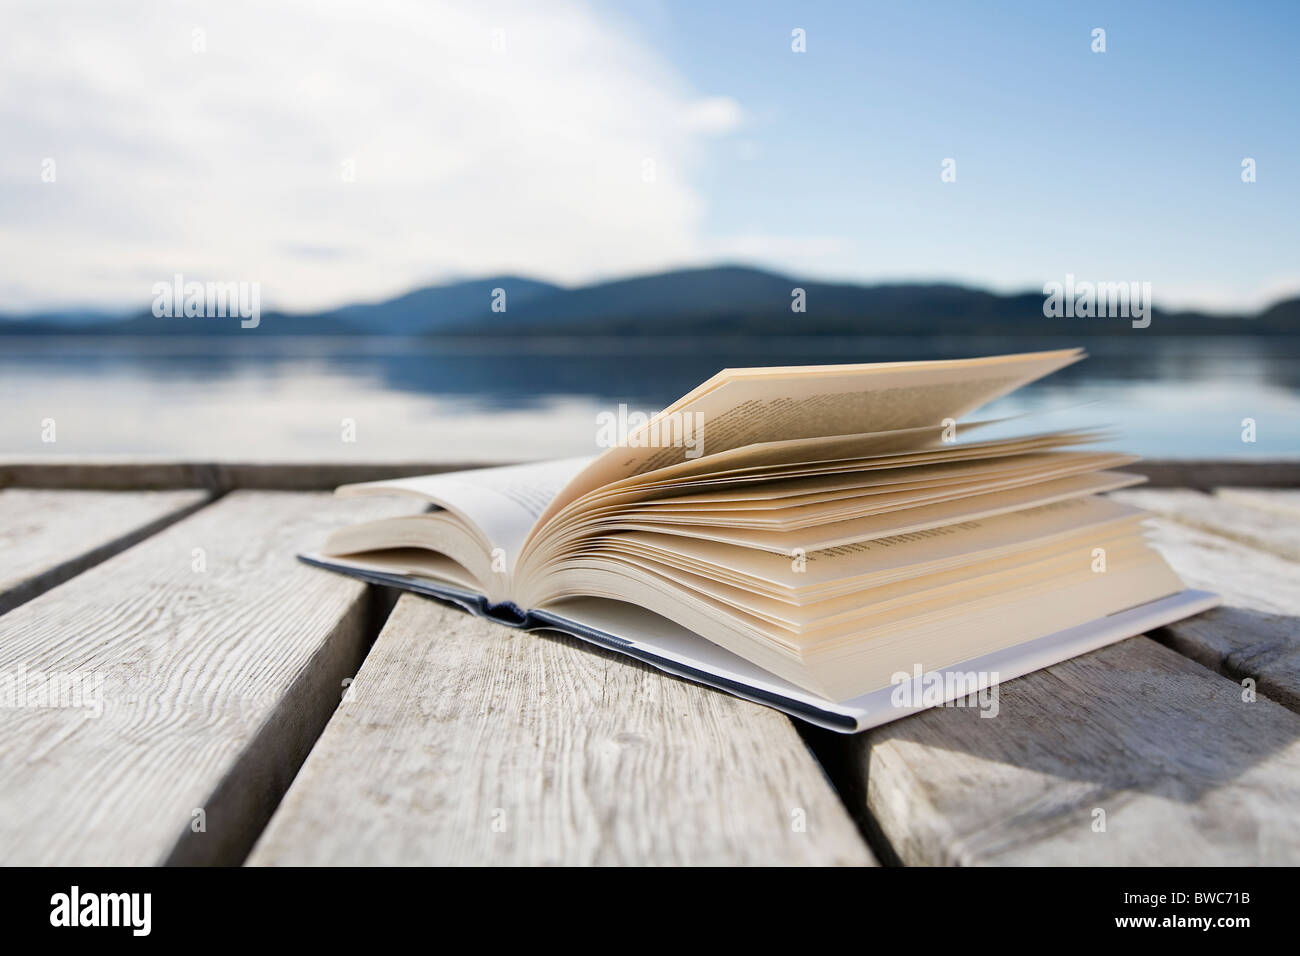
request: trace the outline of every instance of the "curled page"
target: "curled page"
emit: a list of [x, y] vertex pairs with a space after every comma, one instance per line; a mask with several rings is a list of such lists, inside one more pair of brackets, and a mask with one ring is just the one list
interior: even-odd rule
[[699, 457], [759, 443], [921, 427], [960, 417], [998, 397], [1084, 357], [1080, 349], [964, 360], [725, 370], [685, 396], [578, 472], [538, 518], [537, 528], [567, 504], [605, 485]]

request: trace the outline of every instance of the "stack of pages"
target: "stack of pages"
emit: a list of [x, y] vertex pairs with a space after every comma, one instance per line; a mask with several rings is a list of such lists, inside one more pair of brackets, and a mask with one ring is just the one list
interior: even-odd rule
[[[1099, 496], [1144, 480], [1122, 470], [1134, 457], [1095, 449], [1101, 433], [1075, 429], [980, 441], [980, 421], [956, 422], [979, 407], [1083, 357], [1079, 349], [963, 360], [724, 370], [594, 458], [510, 466], [344, 486], [342, 495], [411, 494], [430, 503], [427, 512], [344, 528], [303, 561], [437, 597], [516, 627], [558, 629], [667, 670], [841, 731], [860, 730], [929, 706], [1016, 676], [1215, 605], [1215, 596], [1186, 589], [1144, 536], [1142, 511]], [[904, 681], [940, 692], [899, 694]]]

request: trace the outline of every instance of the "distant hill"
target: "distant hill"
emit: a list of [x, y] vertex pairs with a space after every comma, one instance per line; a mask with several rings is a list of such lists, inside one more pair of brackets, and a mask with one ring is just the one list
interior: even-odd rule
[[1300, 328], [1300, 297], [1279, 302], [1261, 312], [1257, 319], [1261, 324], [1271, 327], [1285, 326], [1289, 330], [1293, 331]]
[[258, 326], [252, 329], [242, 329], [239, 317], [157, 317], [147, 311], [112, 322], [81, 323], [74, 321], [49, 322], [30, 319], [15, 320], [0, 316], [0, 335], [57, 336], [140, 336], [252, 334], [256, 333], [282, 335], [345, 335], [366, 334], [366, 329], [357, 326], [347, 325], [321, 315], [299, 315], [276, 312], [265, 312], [261, 314]]
[[465, 323], [484, 313], [489, 313], [494, 289], [504, 289], [507, 310], [563, 291], [560, 286], [520, 277], [502, 276], [447, 285], [421, 288], [394, 299], [373, 304], [349, 306], [321, 314], [323, 319], [381, 334], [419, 334]]
[[28, 322], [36, 326], [86, 326], [125, 321], [132, 313], [128, 310], [104, 310], [84, 309], [52, 310], [20, 315], [10, 315], [0, 314], [0, 323], [19, 322]]
[[[147, 312], [109, 322], [100, 314], [45, 315], [7, 321], [0, 315], [0, 334], [154, 335], [185, 334], [356, 335], [591, 336], [1012, 335], [1097, 335], [1129, 333], [1130, 321], [1122, 318], [1045, 318], [1042, 293], [1035, 291], [1006, 295], [953, 284], [913, 283], [862, 285], [804, 280], [753, 268], [725, 265], [615, 280], [571, 289], [517, 276], [498, 276], [418, 289], [393, 299], [309, 314], [264, 312], [257, 330], [243, 330], [236, 318], [158, 318]], [[1224, 316], [1156, 310], [1146, 335], [1293, 334], [1300, 328], [1300, 298], [1276, 303], [1257, 315]], [[791, 307], [793, 289], [802, 288], [807, 311], [794, 313]], [[493, 289], [505, 289], [506, 311], [492, 311]]]
[[0, 315], [0, 334], [48, 335], [53, 334], [154, 336], [171, 334], [216, 335], [256, 332], [281, 335], [419, 335], [472, 320], [478, 313], [489, 311], [493, 289], [505, 289], [507, 307], [528, 302], [532, 298], [564, 291], [554, 284], [512, 276], [500, 276], [422, 288], [390, 300], [368, 304], [359, 304], [319, 313], [262, 312], [257, 329], [242, 329], [238, 317], [158, 317], [146, 310], [108, 322], [98, 317], [88, 322], [86, 312], [18, 317]]
[[[1039, 291], [1004, 295], [957, 285], [912, 283], [864, 285], [810, 281], [741, 266], [723, 266], [672, 272], [602, 283], [544, 296], [510, 307], [505, 314], [482, 314], [444, 331], [466, 334], [631, 335], [738, 335], [1079, 334], [1104, 334], [1130, 331], [1130, 321], [1120, 318], [1046, 318], [1043, 313], [1044, 297]], [[1278, 304], [1257, 317], [1154, 312], [1150, 331], [1166, 334], [1249, 334], [1296, 331], [1299, 301]], [[793, 289], [804, 289], [806, 312], [791, 311]]]

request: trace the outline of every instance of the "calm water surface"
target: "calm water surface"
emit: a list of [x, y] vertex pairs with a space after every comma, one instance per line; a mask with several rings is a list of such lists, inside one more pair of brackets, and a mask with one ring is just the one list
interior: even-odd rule
[[[723, 367], [961, 357], [1085, 345], [1091, 358], [986, 408], [981, 414], [1042, 413], [1015, 430], [1107, 423], [1123, 433], [1116, 445], [1149, 457], [1300, 457], [1300, 340], [1161, 340], [1137, 334], [1090, 340], [859, 338], [828, 340], [691, 341], [559, 340], [524, 342], [461, 340], [433, 344], [419, 340], [239, 337], [215, 339], [0, 338], [0, 455], [181, 457], [209, 459], [399, 459], [479, 461], [567, 456], [595, 451], [596, 415], [621, 403], [646, 412], [661, 408]], [[1244, 418], [1256, 420], [1257, 442], [1242, 442]], [[41, 440], [52, 418], [56, 442]], [[345, 441], [345, 420], [351, 422], [356, 441]]]

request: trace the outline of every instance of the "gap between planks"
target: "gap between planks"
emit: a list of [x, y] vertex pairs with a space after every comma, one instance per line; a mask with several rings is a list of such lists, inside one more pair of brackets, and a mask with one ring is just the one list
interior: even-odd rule
[[[340, 484], [512, 464], [517, 462], [384, 461], [328, 461], [322, 462], [141, 460], [125, 458], [68, 459], [0, 457], [0, 487], [123, 490], [198, 488], [221, 492], [242, 488], [274, 490], [330, 491]], [[1143, 460], [1125, 468], [1148, 476], [1149, 487], [1176, 487], [1202, 489], [1230, 485], [1271, 488], [1300, 488], [1300, 460]]]
[[7, 612], [198, 510], [211, 500], [213, 495], [203, 490], [111, 492], [11, 489], [0, 490], [0, 614]]
[[251, 865], [564, 864], [872, 864], [873, 857], [791, 720], [780, 713], [668, 675], [566, 636], [518, 632], [417, 596], [403, 595], [336, 713], [250, 856]]
[[321, 495], [237, 491], [0, 617], [0, 672], [69, 676], [84, 679], [103, 709], [35, 706], [4, 709], [0, 717], [0, 859], [5, 864], [100, 865], [242, 862], [338, 702], [344, 682], [361, 664], [375, 613], [374, 593], [360, 583], [302, 565], [293, 558], [297, 550], [317, 546], [329, 527], [418, 509], [418, 504], [394, 500], [344, 501]]
[[505, 463], [393, 462], [296, 462], [142, 461], [130, 459], [98, 459], [80, 460], [0, 458], [0, 488], [11, 487], [63, 489], [124, 490], [202, 488], [219, 494], [238, 489], [301, 491], [331, 491], [341, 484], [480, 468]]
[[1295, 524], [1257, 506], [1254, 494], [1247, 504], [1239, 494], [1209, 495], [1188, 491], [1142, 489], [1117, 493], [1112, 497], [1155, 512], [1152, 541], [1187, 585], [1217, 592], [1223, 597], [1223, 606], [1162, 628], [1154, 635], [1168, 646], [1235, 681], [1253, 680], [1258, 692], [1300, 713], [1300, 561], [1292, 560], [1296, 545]]
[[915, 865], [1229, 865], [1294, 864], [1300, 860], [1300, 835], [1294, 825], [1294, 808], [1300, 800], [1300, 717], [1264, 697], [1245, 701], [1238, 685], [1147, 638], [1138, 636], [1001, 685], [998, 716], [986, 720], [974, 709], [937, 708], [847, 739], [844, 757], [861, 814], [869, 814], [904, 863]]

